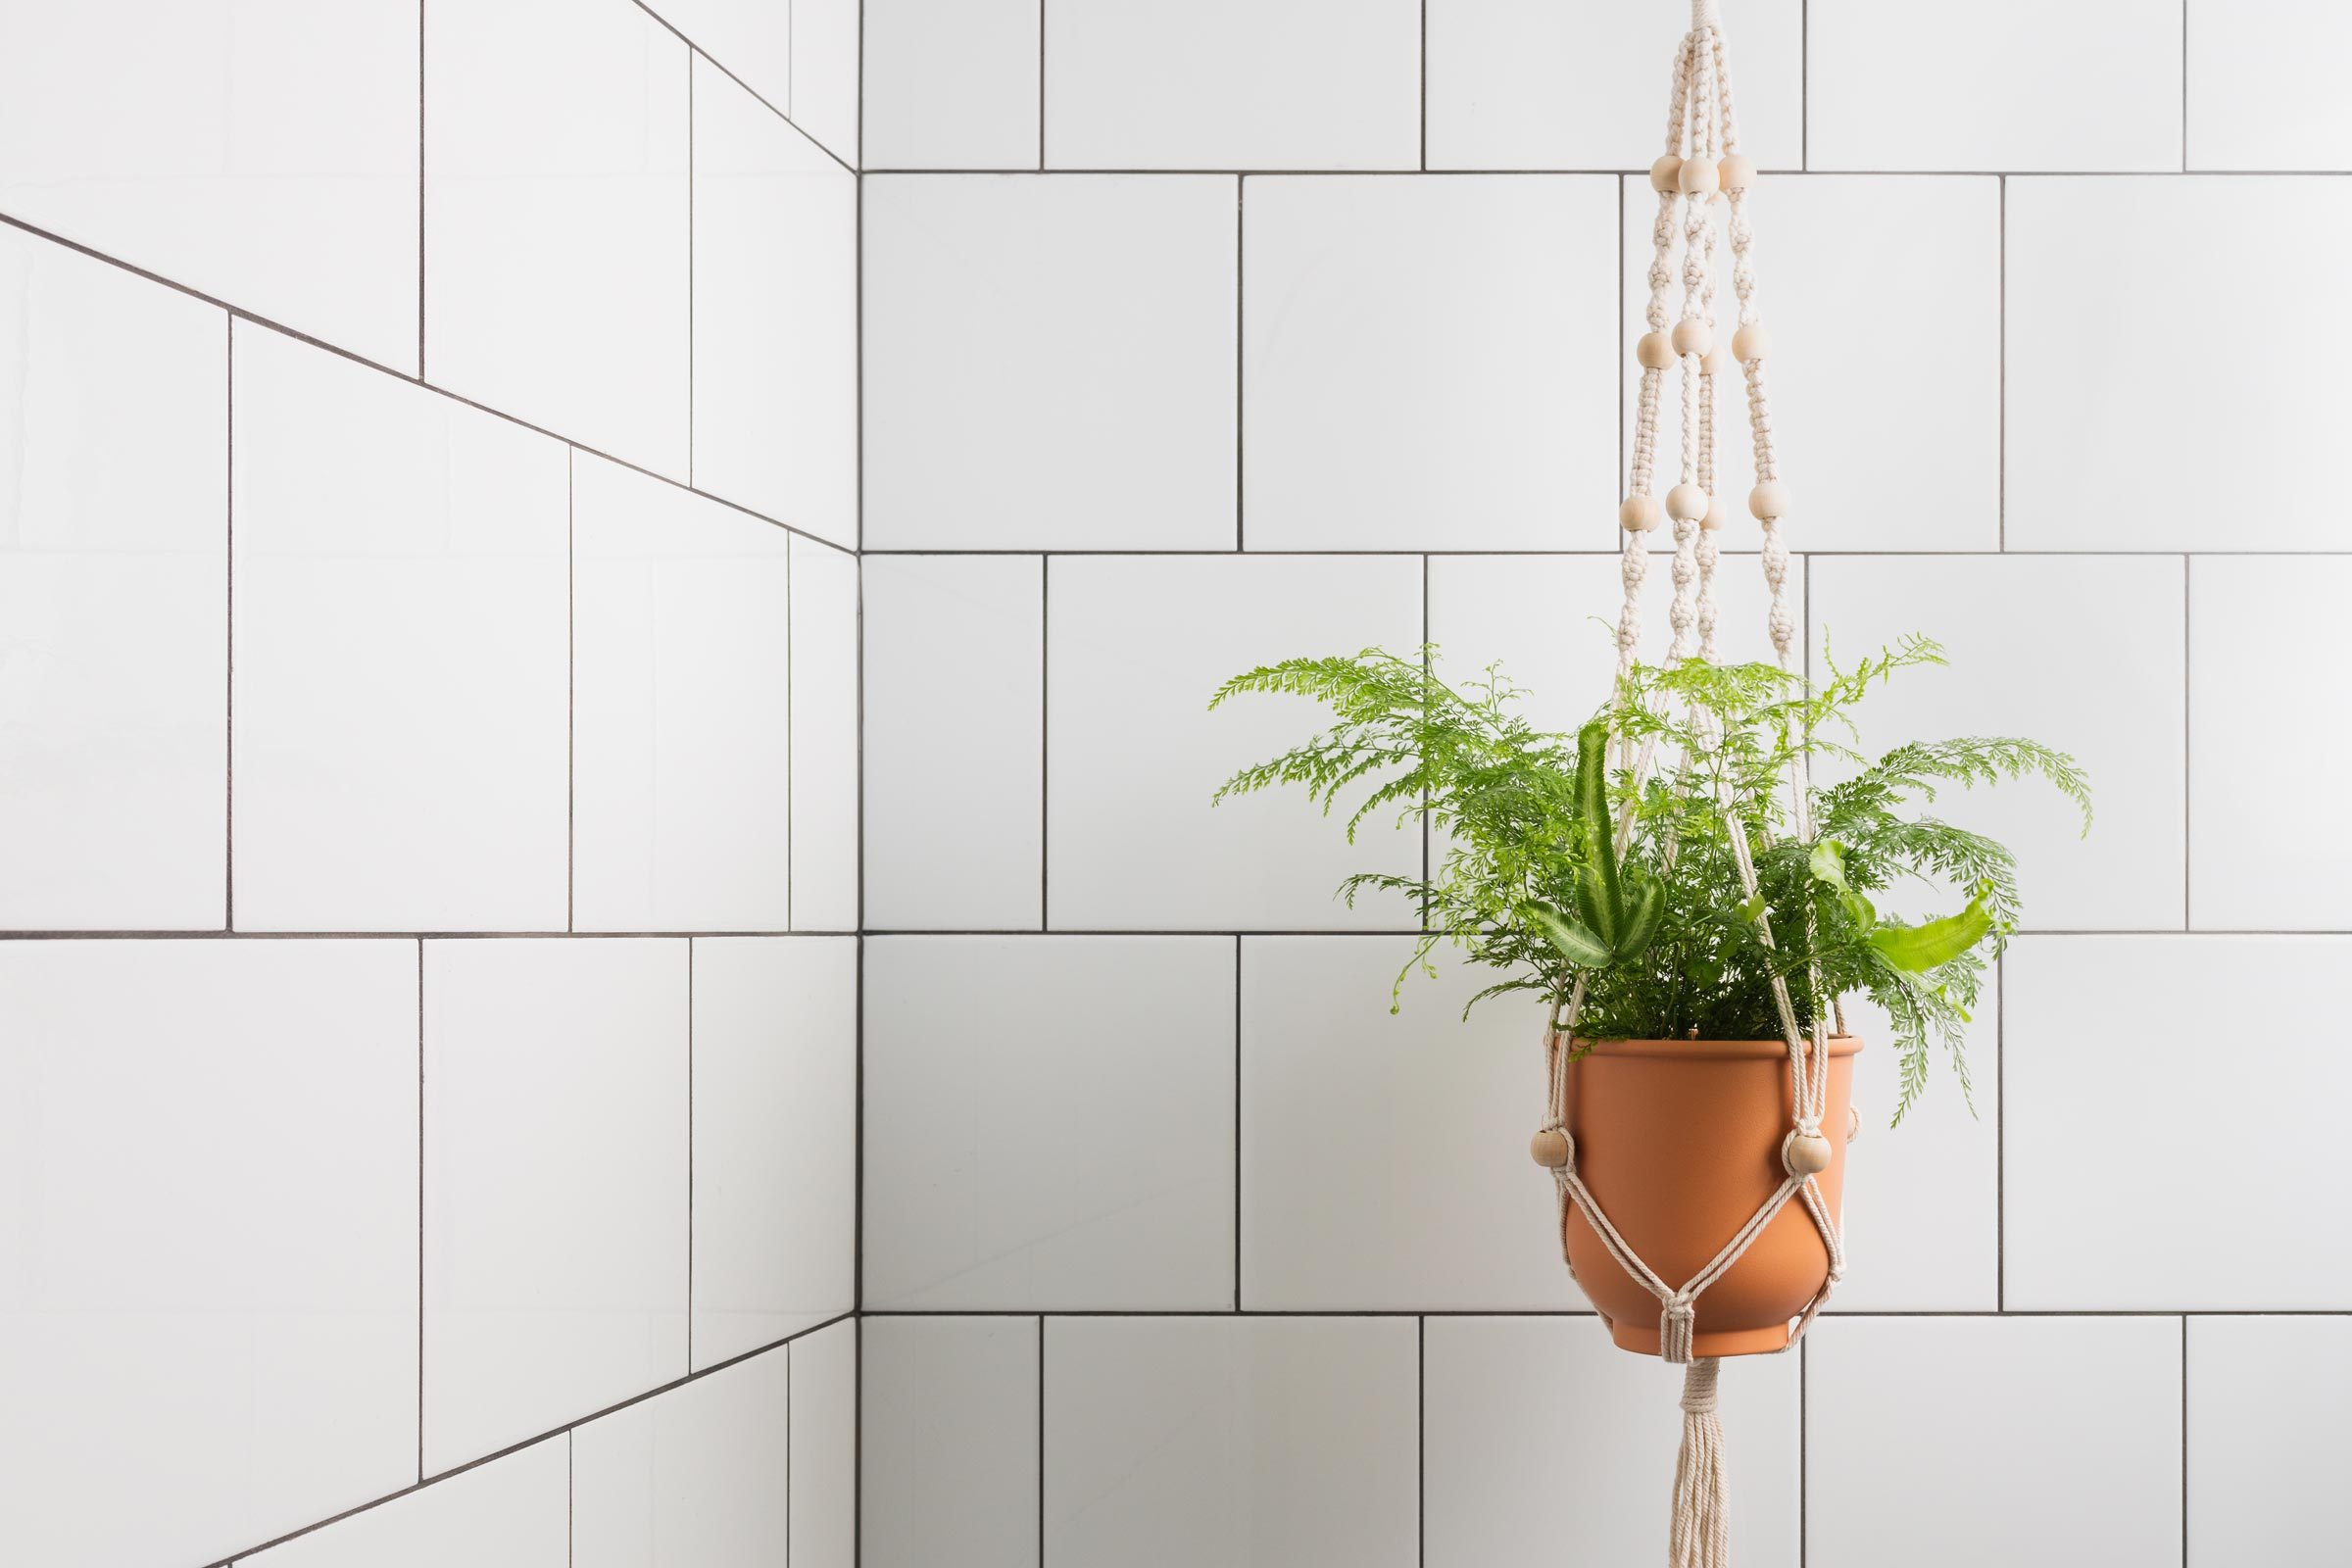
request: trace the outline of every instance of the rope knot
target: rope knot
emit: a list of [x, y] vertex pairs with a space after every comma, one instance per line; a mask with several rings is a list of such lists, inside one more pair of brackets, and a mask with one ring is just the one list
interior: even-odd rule
[[1692, 1360], [1694, 1334], [1695, 1302], [1687, 1296], [1677, 1296], [1663, 1299], [1660, 1324], [1661, 1359], [1672, 1364], [1690, 1364]]
[[1681, 1409], [1688, 1414], [1703, 1414], [1716, 1411], [1718, 1404], [1718, 1384], [1719, 1362], [1715, 1357], [1693, 1360], [1688, 1366], [1681, 1401]]

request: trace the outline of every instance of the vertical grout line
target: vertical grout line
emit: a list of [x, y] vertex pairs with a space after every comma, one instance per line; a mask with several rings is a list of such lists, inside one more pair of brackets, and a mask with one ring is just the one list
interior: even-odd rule
[[1995, 1108], [1996, 1312], [2006, 1310], [2006, 1276], [2005, 1253], [2006, 1230], [2006, 1160], [2005, 1132], [2008, 1098], [2006, 1092], [2006, 1033], [2005, 1020], [2008, 992], [2005, 969], [2006, 957], [2005, 953], [1994, 957]]
[[1050, 705], [1051, 680], [1050, 630], [1050, 555], [1040, 555], [1040, 906], [1038, 927], [1041, 933], [1050, 930], [1050, 762], [1051, 757]]
[[1038, 0], [1038, 161], [1037, 168], [1040, 172], [1046, 172], [1047, 48], [1047, 13], [1046, 0]]
[[576, 1550], [575, 1538], [576, 1484], [575, 1477], [576, 1437], [573, 1429], [566, 1429], [564, 1436], [566, 1454], [566, 1567], [573, 1562]]
[[[1421, 558], [1421, 640], [1423, 647], [1422, 662], [1425, 678], [1435, 673], [1431, 617], [1431, 560], [1425, 553]], [[1422, 881], [1426, 884], [1432, 877], [1433, 802], [1432, 791], [1425, 785], [1420, 825]], [[1428, 911], [1425, 904], [1417, 923], [1425, 932], [1429, 925]]]
[[1628, 411], [1625, 367], [1628, 363], [1627, 320], [1631, 305], [1627, 290], [1627, 207], [1631, 186], [1627, 177], [1619, 176], [1616, 190], [1617, 269], [1616, 358], [1614, 362], [1618, 392], [1618, 454], [1613, 484], [1630, 480], [1626, 431]]
[[785, 1503], [785, 1538], [779, 1568], [790, 1568], [793, 1552], [793, 1512], [790, 1506], [793, 1477], [793, 1420], [796, 1385], [794, 1345], [789, 1342], [781, 1348], [784, 1358], [786, 1386], [784, 1404], [784, 1456], [783, 1473], [780, 1484]]
[[566, 447], [566, 907], [565, 928], [567, 932], [577, 929], [574, 908], [576, 878], [576, 485], [577, 447]]
[[1242, 1092], [1243, 1072], [1243, 938], [1238, 932], [1235, 936], [1233, 1127], [1233, 1310], [1238, 1313], [1242, 1310], [1243, 1169]]
[[2187, 1568], [2189, 1560], [2189, 1492], [2190, 1488], [2189, 1440], [2189, 1322], [2185, 1314], [2180, 1317], [2180, 1560], [2181, 1568]]
[[1809, 1559], [1809, 1353], [1810, 1338], [1799, 1342], [1799, 1487], [1798, 1491], [1799, 1512], [1798, 1564], [1803, 1568]]
[[[784, 880], [784, 927], [787, 933], [796, 929], [797, 907], [794, 871], [800, 853], [797, 813], [793, 806], [798, 794], [794, 741], [794, 700], [799, 677], [799, 651], [794, 640], [796, 618], [794, 612], [795, 589], [802, 565], [799, 541], [786, 539], [783, 608], [786, 666], [782, 698], [786, 774], [784, 810], [786, 830]], [[858, 578], [861, 595], [861, 570]]]
[[696, 1131], [695, 1099], [696, 1068], [695, 1046], [695, 993], [696, 950], [693, 935], [686, 936], [686, 1171], [687, 1229], [686, 1248], [686, 1368], [690, 1376], [695, 1369], [693, 1354], [694, 1304]]
[[[687, 430], [686, 482], [689, 489], [694, 488], [695, 435], [695, 379], [696, 358], [695, 316], [697, 139], [696, 135], [695, 50], [691, 43], [686, 50], [687, 83], [687, 139], [688, 161], [686, 229], [687, 246], [686, 306], [686, 362], [688, 373], [686, 388], [686, 426]], [[790, 10], [787, 14], [787, 105], [790, 91]]]
[[426, 1158], [424, 941], [418, 936], [416, 945], [416, 976], [417, 1072], [417, 1479], [420, 1485], [424, 1478], [425, 1348], [426, 1306], [425, 1292], [426, 1225], [425, 1205], [426, 1186]]
[[1800, 0], [1800, 116], [1799, 172], [1809, 172], [1809, 134], [1810, 113], [1809, 74], [1810, 54], [1809, 0]]
[[2181, 928], [2184, 932], [2193, 930], [2193, 752], [2192, 710], [2193, 706], [2192, 611], [2193, 557], [2185, 553], [2181, 556], [2182, 575], [2183, 645], [2182, 656], [2183, 696], [2181, 779], [2182, 785], [2182, 843], [2183, 849]]
[[1428, 1317], [1424, 1314], [1416, 1317], [1416, 1562], [1426, 1568], [1427, 1554], [1426, 1525], [1427, 1374], [1426, 1334]]
[[425, 0], [417, 0], [417, 68], [418, 82], [417, 126], [418, 137], [417, 181], [417, 380], [422, 383], [425, 373], [426, 215], [426, 99]]
[[1428, 170], [1428, 0], [1421, 0], [1419, 41], [1419, 169], [1425, 173]]
[[1236, 175], [1235, 411], [1235, 498], [1236, 553], [1246, 550], [1246, 379], [1247, 368], [1245, 323], [1246, 302], [1246, 175]]
[[224, 851], [223, 877], [223, 934], [234, 932], [234, 699], [236, 553], [235, 548], [235, 318], [224, 317], [224, 482], [223, 540], [224, 648], [223, 811]]
[[2181, 74], [2180, 96], [2180, 122], [2181, 172], [2187, 172], [2189, 168], [2189, 67], [2190, 63], [2189, 17], [2190, 0], [2181, 0], [2180, 46]]
[[2006, 467], [2007, 298], [2007, 174], [1997, 176], [1996, 217], [1996, 549], [2006, 551]]
[[1046, 1316], [1042, 1312], [1038, 1317], [1037, 1345], [1036, 1444], [1036, 1554], [1037, 1568], [1043, 1568], [1045, 1557], [1046, 1510]]

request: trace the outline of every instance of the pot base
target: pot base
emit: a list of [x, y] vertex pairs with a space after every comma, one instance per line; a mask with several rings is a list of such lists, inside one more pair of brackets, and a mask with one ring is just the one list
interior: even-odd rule
[[[1695, 1359], [1771, 1353], [1786, 1349], [1790, 1340], [1788, 1323], [1766, 1327], [1695, 1333], [1692, 1338], [1692, 1354]], [[1616, 1347], [1653, 1357], [1662, 1354], [1661, 1333], [1653, 1318], [1648, 1324], [1612, 1320], [1606, 1323]]]

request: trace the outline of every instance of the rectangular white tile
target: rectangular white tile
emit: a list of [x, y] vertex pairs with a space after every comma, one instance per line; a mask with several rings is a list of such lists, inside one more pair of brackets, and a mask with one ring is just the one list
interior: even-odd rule
[[0, 616], [9, 644], [0, 677], [0, 929], [218, 929], [225, 919], [227, 605], [226, 319], [221, 311], [15, 230], [0, 230], [0, 423], [13, 437], [0, 444]]
[[792, 541], [792, 628], [793, 675], [791, 695], [793, 857], [792, 927], [805, 931], [854, 931], [859, 927], [860, 757], [860, 572], [857, 557], [805, 539]]
[[917, 169], [1017, 170], [1039, 167], [1041, 156], [1041, 11], [1039, 0], [869, 0], [864, 9], [863, 166], [869, 170]]
[[872, 1317], [860, 1318], [860, 1562], [863, 1568], [926, 1568], [946, 1560], [976, 1568], [1036, 1568], [1040, 1560], [1040, 1325], [1036, 1317]]
[[791, 535], [773, 524], [582, 451], [572, 455], [572, 925], [583, 931], [783, 930], [790, 920], [790, 563]]
[[2352, 1462], [2352, 1445], [2341, 1416], [2352, 1400], [2352, 1318], [2301, 1317], [2201, 1317], [2188, 1320], [2186, 1423], [2187, 1562], [2197, 1568], [2252, 1561], [2280, 1568], [2324, 1568], [2341, 1555], [2340, 1480]]
[[[1440, 1317], [1426, 1321], [1423, 1425], [1427, 1568], [1471, 1568], [1543, 1559], [1571, 1543], [1577, 1563], [1648, 1563], [1666, 1556], [1670, 1511], [1668, 1483], [1680, 1438], [1682, 1370], [1617, 1350], [1595, 1319]], [[1794, 1568], [1799, 1561], [1799, 1357], [1745, 1356], [1724, 1362], [1720, 1395], [1727, 1452], [1732, 1537], [1741, 1564], [1754, 1568]]]
[[854, 548], [857, 542], [858, 178], [717, 69], [700, 58], [694, 64], [692, 477], [695, 487]]
[[1951, 13], [1928, 7], [1891, 7], [1869, 0], [1813, 0], [1807, 9], [1806, 167], [1814, 170], [2117, 171], [2176, 171], [2181, 167], [2182, 0], [2084, 0], [2057, 7], [2031, 0], [1982, 0], [1957, 26]]
[[565, 448], [546, 437], [265, 329], [241, 324], [234, 332], [232, 821], [236, 926], [249, 930], [562, 930], [564, 910], [567, 673]]
[[1207, 701], [1225, 680], [1261, 664], [1379, 647], [1409, 657], [1422, 638], [1422, 562], [1409, 557], [1271, 558], [1068, 558], [1048, 564], [1048, 924], [1070, 929], [1400, 929], [1412, 920], [1403, 901], [1367, 896], [1349, 909], [1333, 891], [1354, 871], [1416, 872], [1422, 863], [1417, 829], [1377, 816], [1360, 826], [1353, 844], [1298, 791], [1210, 801], [1232, 773], [1304, 743], [1327, 723], [1328, 711], [1298, 697], [1250, 696], [1211, 712]]
[[853, 169], [860, 164], [859, 108], [861, 5], [858, 0], [792, 0], [789, 10], [793, 47], [791, 114], [798, 125]]
[[1234, 944], [1226, 938], [1002, 936], [869, 938], [866, 952], [864, 1035], [865, 1193], [864, 1303], [872, 1308], [1220, 1308], [1233, 1304]]
[[1809, 1337], [1806, 1359], [1806, 1559], [1811, 1568], [1877, 1568], [1893, 1554], [1909, 1568], [1973, 1568], [1992, 1560], [2024, 1568], [2068, 1568], [2084, 1562], [2165, 1568], [2180, 1561], [2180, 1322], [2167, 1318], [1915, 1318], [1838, 1320]]
[[900, 175], [870, 177], [863, 186], [865, 544], [875, 549], [1229, 549], [1234, 541], [1237, 370], [1237, 181], [1230, 177]]
[[791, 1346], [790, 1537], [786, 1560], [800, 1568], [855, 1568], [857, 1553], [858, 1460], [858, 1322], [850, 1319], [797, 1341]]
[[241, 1568], [412, 1568], [426, 1562], [437, 1568], [569, 1568], [571, 1436], [562, 1435], [444, 1480], [239, 1561]]
[[[2352, 300], [2327, 288], [2298, 293], [2290, 325], [2261, 330], [2246, 319], [2248, 279], [2275, 274], [2281, 257], [2335, 254], [2352, 245], [2352, 191], [2335, 180], [2202, 177], [2172, 179], [2045, 179], [2010, 181], [2007, 216], [2007, 544], [2011, 549], [2294, 551], [2341, 548], [2343, 509], [2308, 488], [2312, 454], [2331, 450], [2352, 414], [2352, 395], [2330, 369], [2352, 351]], [[2162, 267], [2105, 266], [2101, 258], [2154, 257]]]
[[[2042, 1309], [2241, 1310], [2352, 1307], [2352, 1257], [2341, 1248], [2312, 1246], [2312, 1216], [2352, 1210], [2352, 1173], [2334, 1153], [2341, 1137], [2330, 1108], [2352, 1090], [2352, 1070], [2331, 1006], [2335, 979], [2352, 959], [2352, 939], [2337, 937], [2131, 936], [2024, 939], [2004, 958], [2006, 1306]], [[2227, 1124], [2228, 1158], [2196, 1160], [2191, 1180], [2169, 1180], [2182, 1153]], [[2217, 1119], [2217, 1094], [2232, 1107]], [[2238, 1111], [2256, 1094], [2260, 1112]]]
[[867, 556], [864, 560], [864, 870], [869, 926], [879, 930], [1036, 928], [1043, 918], [1044, 564], [1035, 557]]
[[633, 1568], [662, 1563], [693, 1564], [695, 1568], [767, 1568], [785, 1562], [788, 1545], [790, 1390], [788, 1355], [781, 1347], [580, 1426], [572, 1434], [570, 1568]]
[[1415, 951], [1412, 938], [1263, 938], [1242, 941], [1242, 1305], [1253, 1309], [1555, 1309], [1585, 1305], [1558, 1258], [1556, 1200], [1549, 1181], [1526, 1159], [1526, 1137], [1541, 1120], [1543, 1008], [1524, 998], [1494, 999], [1461, 1017], [1469, 996], [1502, 976], [1434, 954], [1441, 979], [1406, 975], [1392, 1016], [1392, 990]]
[[789, 0], [654, 0], [649, 7], [699, 51], [774, 107], [778, 114], [789, 113], [794, 13], [798, 8]]
[[692, 1351], [698, 1369], [745, 1353], [852, 1309], [856, 1302], [858, 1096], [858, 951], [853, 938], [708, 938], [695, 941], [693, 958], [693, 1132], [694, 1152]]
[[[1755, 232], [1755, 300], [1772, 336], [1771, 412], [1779, 471], [1795, 501], [1784, 537], [1807, 549], [1881, 552], [1997, 549], [2001, 541], [2001, 193], [1994, 178], [1777, 176], [1760, 178], [1746, 208]], [[1620, 364], [1625, 449], [1630, 452], [1642, 374], [1630, 350], [1645, 327], [1659, 199], [1644, 180], [1627, 180], [1624, 189], [1624, 352]], [[1719, 489], [1732, 513], [1726, 546], [1754, 549], [1758, 535], [1746, 504], [1754, 467], [1744, 386], [1736, 372], [1718, 397]], [[1681, 474], [1680, 371], [1669, 368], [1663, 385], [1657, 489], [1660, 496]], [[1715, 255], [1716, 331], [1728, 343], [1740, 318], [1728, 241], [1719, 238]], [[1886, 357], [1890, 340], [1936, 345], [1890, 397]], [[1668, 262], [1667, 318], [1682, 317], [1684, 254], [1680, 230]], [[1598, 511], [1613, 527], [1614, 506]]]
[[1244, 538], [1251, 550], [1558, 549], [1586, 522], [1615, 518], [1615, 411], [1616, 180], [1603, 176], [1468, 175], [1438, 180], [1398, 177], [1267, 177], [1247, 182], [1244, 220]]
[[[1689, 19], [1679, 7], [1623, 5], [1615, 0], [1431, 0], [1427, 8], [1427, 168], [1434, 169], [1643, 170], [1661, 153], [1670, 69]], [[1802, 6], [1798, 0], [1759, 0], [1738, 7], [1729, 18], [1727, 51], [1736, 93], [1740, 146], [1767, 169], [1798, 168], [1802, 157]]]
[[90, 0], [71, 6], [9, 5], [0, 78], [0, 209], [22, 220], [382, 364], [413, 373], [417, 356], [418, 6], [412, 0], [355, 0], [329, 7], [289, 0], [184, 6], [162, 0]]
[[436, 384], [599, 450], [683, 481], [689, 461], [689, 49], [652, 16], [630, 4], [578, 5], [569, 0], [481, 0], [436, 11], [425, 32], [425, 373]]
[[1178, 1568], [1200, 1563], [1342, 1563], [1396, 1568], [1416, 1563], [1417, 1326], [1408, 1319], [1054, 1318], [1045, 1324], [1045, 1560], [1068, 1568]]
[[685, 1374], [688, 1282], [688, 944], [681, 940], [484, 939], [424, 944], [424, 1469], [431, 1474], [592, 1412]]
[[2334, 69], [2352, 47], [2352, 14], [2325, 0], [2237, 0], [2227, 6], [2191, 4], [2185, 7], [2187, 167], [2194, 170], [2289, 170], [2341, 171], [2352, 167], [2352, 107], [2340, 91]]
[[1058, 0], [1045, 8], [1045, 146], [1049, 169], [1413, 169], [1420, 159], [1420, 10], [1417, 0]]
[[2341, 780], [2352, 767], [2352, 737], [2331, 712], [2330, 672], [2341, 668], [2343, 609], [2352, 591], [2352, 560], [2334, 558], [2198, 558], [2189, 563], [2188, 761], [2189, 925], [2199, 929], [2343, 929], [2352, 925], [2352, 827], [2341, 813]]
[[[1875, 758], [1902, 743], [1969, 735], [2022, 735], [2075, 756], [2089, 776], [2096, 815], [2086, 835], [2079, 809], [2047, 785], [2031, 779], [1979, 790], [1948, 789], [1911, 808], [1987, 834], [2017, 854], [2026, 929], [2179, 929], [2182, 918], [2184, 774], [2180, 676], [2183, 632], [2182, 563], [2169, 558], [1979, 556], [1920, 558], [1817, 557], [1810, 565], [1815, 675], [1827, 676], [1819, 646], [1845, 667], [1909, 634], [1926, 634], [1942, 644], [1951, 664], [1903, 670], [1873, 690], [1859, 711], [1860, 751]], [[1897, 899], [1919, 915], [1947, 907], [1925, 888]]]
[[106, 1568], [125, 1562], [208, 1562], [414, 1482], [416, 1450], [416, 955], [412, 943], [167, 941], [18, 941], [0, 944], [0, 1466], [8, 1474], [7, 1555], [59, 1568]]

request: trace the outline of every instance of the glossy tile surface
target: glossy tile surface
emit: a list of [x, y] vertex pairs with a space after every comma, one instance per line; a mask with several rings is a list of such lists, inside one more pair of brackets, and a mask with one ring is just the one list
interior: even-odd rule
[[560, 1435], [239, 1561], [255, 1568], [407, 1568], [425, 1562], [448, 1568], [569, 1568], [571, 1437]]
[[578, 1427], [572, 1434], [570, 1568], [630, 1568], [649, 1563], [694, 1564], [696, 1568], [763, 1568], [784, 1561], [788, 1545], [790, 1385], [788, 1353], [779, 1348]]
[[865, 1568], [916, 1568], [948, 1558], [985, 1568], [1035, 1568], [1040, 1560], [1040, 1325], [1036, 1317], [899, 1317], [877, 1315], [860, 1320], [860, 1563]]
[[859, 926], [859, 777], [861, 759], [859, 693], [859, 572], [858, 560], [841, 551], [798, 537], [792, 541], [791, 642], [792, 646], [791, 719], [792, 774], [790, 805], [793, 824], [792, 927], [802, 931], [854, 931]]

